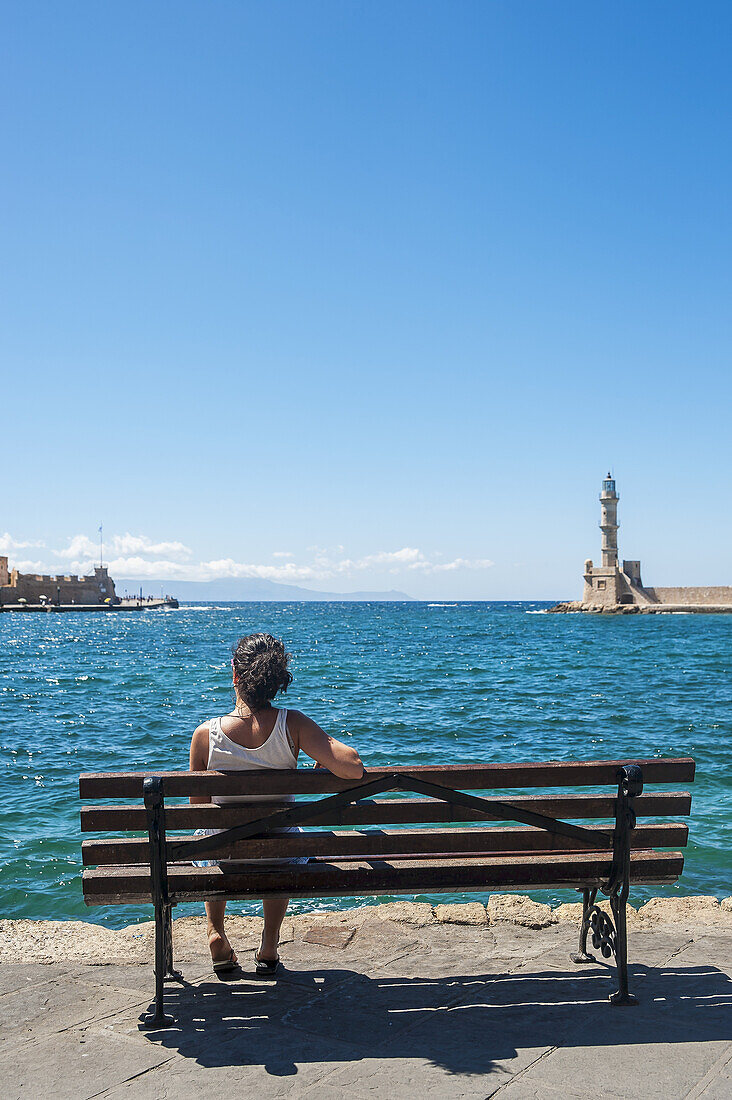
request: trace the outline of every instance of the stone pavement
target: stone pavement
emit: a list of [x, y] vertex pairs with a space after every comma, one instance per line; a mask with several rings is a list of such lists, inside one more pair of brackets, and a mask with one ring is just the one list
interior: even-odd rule
[[[578, 967], [568, 962], [577, 934], [573, 924], [519, 904], [512, 919], [502, 919], [512, 907], [493, 900], [487, 914], [481, 905], [437, 907], [400, 903], [286, 921], [282, 954], [286, 966], [277, 981], [258, 981], [250, 971], [260, 923], [254, 918], [232, 918], [230, 933], [244, 969], [228, 981], [216, 978], [207, 962], [202, 920], [188, 917], [175, 922], [176, 960], [185, 978], [168, 986], [167, 1007], [178, 1023], [171, 1031], [147, 1032], [139, 1028], [152, 994], [151, 926], [142, 925], [116, 933], [86, 925], [37, 924], [35, 938], [28, 922], [0, 921], [3, 960], [14, 950], [17, 961], [0, 961], [0, 1096], [4, 1098], [181, 1098], [224, 1095], [289, 1096], [328, 1100], [344, 1097], [498, 1097], [502, 1100], [602, 1097], [727, 1100], [732, 1096], [732, 927], [730, 910], [682, 906], [671, 921], [662, 911], [633, 921], [630, 938], [631, 986], [641, 1003], [633, 1008], [612, 1008], [606, 997], [614, 988], [614, 971], [599, 964]], [[49, 954], [41, 946], [50, 942], [58, 962], [32, 962]]]

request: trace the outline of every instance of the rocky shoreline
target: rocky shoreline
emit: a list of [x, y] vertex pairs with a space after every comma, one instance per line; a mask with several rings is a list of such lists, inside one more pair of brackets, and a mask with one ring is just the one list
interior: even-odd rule
[[[282, 944], [297, 941], [325, 943], [334, 938], [339, 946], [359, 929], [386, 921], [427, 929], [451, 924], [479, 926], [511, 925], [540, 930], [560, 923], [578, 927], [582, 909], [581, 902], [562, 904], [554, 908], [522, 895], [494, 894], [485, 905], [479, 902], [437, 904], [401, 901], [287, 917], [282, 928]], [[144, 922], [115, 930], [81, 921], [65, 921], [0, 919], [0, 963], [18, 962], [47, 964], [61, 962], [107, 963], [121, 961], [131, 963], [150, 962], [154, 947], [154, 921]], [[732, 896], [720, 901], [714, 896], [692, 896], [688, 897], [653, 898], [637, 909], [628, 905], [628, 930], [651, 930], [653, 926], [698, 927], [713, 926], [732, 930]], [[205, 921], [203, 915], [177, 918], [174, 922], [175, 952], [197, 951], [205, 940]], [[230, 916], [226, 925], [232, 940], [244, 948], [257, 943], [262, 926], [260, 916]], [[610, 910], [606, 900], [600, 907]]]
[[568, 601], [559, 603], [547, 609], [547, 613], [583, 613], [608, 615], [665, 614], [732, 614], [732, 605], [656, 604], [658, 605], [617, 604], [605, 606], [590, 604], [585, 604], [580, 601]]

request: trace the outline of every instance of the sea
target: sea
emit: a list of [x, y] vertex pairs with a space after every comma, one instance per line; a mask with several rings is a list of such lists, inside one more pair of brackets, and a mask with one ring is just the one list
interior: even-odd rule
[[[729, 828], [732, 811], [731, 696], [732, 615], [678, 614], [607, 616], [545, 613], [549, 604], [520, 602], [437, 602], [227, 603], [125, 613], [0, 614], [0, 917], [88, 921], [115, 928], [151, 918], [151, 906], [86, 907], [82, 898], [78, 775], [87, 771], [186, 769], [191, 732], [203, 720], [226, 712], [232, 705], [230, 662], [232, 644], [242, 635], [263, 630], [282, 638], [291, 652], [294, 680], [282, 704], [304, 711], [331, 734], [355, 746], [367, 766], [595, 759], [693, 755], [697, 762], [685, 869], [678, 885], [632, 890], [630, 901], [636, 905], [653, 895], [706, 894], [721, 898], [732, 894], [732, 860]], [[383, 898], [292, 901], [295, 912], [351, 907]], [[531, 896], [553, 903], [577, 898], [569, 891], [539, 891]], [[416, 900], [465, 901], [486, 896], [455, 894]], [[230, 903], [232, 912], [256, 912], [255, 903]], [[201, 904], [177, 908], [177, 915], [202, 910]]]

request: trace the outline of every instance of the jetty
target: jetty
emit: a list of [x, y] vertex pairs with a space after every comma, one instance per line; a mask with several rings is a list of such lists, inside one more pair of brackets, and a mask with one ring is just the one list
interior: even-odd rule
[[34, 603], [25, 602], [10, 604], [0, 604], [0, 612], [38, 612], [53, 613], [76, 612], [95, 612], [110, 613], [147, 610], [162, 608], [179, 608], [179, 601], [172, 597], [166, 596], [159, 598], [154, 597], [132, 598], [125, 597], [115, 602], [90, 604], [74, 603], [66, 603], [56, 604], [49, 601]]

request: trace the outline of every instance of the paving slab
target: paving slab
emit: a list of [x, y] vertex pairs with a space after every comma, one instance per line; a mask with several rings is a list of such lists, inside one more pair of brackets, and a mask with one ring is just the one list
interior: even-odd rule
[[[553, 1050], [507, 1084], [500, 1094], [502, 1100], [528, 1100], [545, 1096], [552, 1089], [559, 1093], [566, 1089], [567, 1081], [579, 1096], [599, 1096], [624, 1100], [630, 1097], [661, 1097], [665, 1100], [684, 1100], [700, 1079], [717, 1063], [727, 1044], [722, 1041], [684, 1044], [684, 1054], [681, 1058], [676, 1043], [656, 1040], [650, 1043], [630, 1042], [615, 1047], [612, 1065], [607, 1064], [607, 1047], [589, 1045], [580, 1049], [561, 1047]], [[604, 1074], [598, 1073], [598, 1067], [608, 1066]]]
[[[123, 1097], [157, 1100], [218, 1096], [240, 1096], [277, 1097], [289, 1095], [299, 1096], [345, 1064], [358, 1063], [360, 1056], [358, 1048], [341, 1041], [294, 1033], [285, 1026], [268, 1020], [266, 1027], [255, 1028], [224, 1040], [210, 1034], [199, 1044], [181, 1043], [176, 1054], [139, 1078], [116, 1084], [102, 1093], [104, 1100], [118, 1100]], [[169, 1043], [165, 1049], [172, 1051]]]
[[49, 981], [57, 980], [59, 974], [59, 968], [54, 968], [50, 966], [30, 966], [26, 963], [11, 964], [7, 963], [0, 965], [0, 998], [7, 994]]
[[44, 1036], [26, 1043], [13, 1045], [12, 1049], [0, 1054], [0, 1089], [3, 1100], [23, 1100], [51, 1095], [54, 1100], [87, 1100], [102, 1093], [110, 1084], [132, 1079], [171, 1057], [169, 1051], [137, 1041], [124, 1041], [97, 1028], [82, 1028]]
[[71, 979], [67, 973], [57, 980], [33, 985], [2, 997], [2, 1026], [0, 1051], [30, 1037], [36, 1039], [68, 1029], [88, 1021], [99, 1020], [129, 1009], [141, 1003], [142, 998], [140, 992], [103, 985], [91, 985], [83, 981]]

